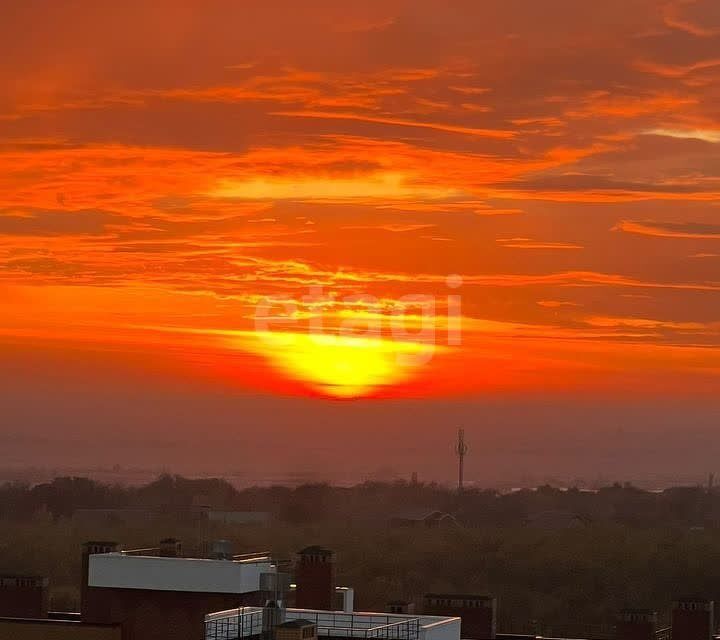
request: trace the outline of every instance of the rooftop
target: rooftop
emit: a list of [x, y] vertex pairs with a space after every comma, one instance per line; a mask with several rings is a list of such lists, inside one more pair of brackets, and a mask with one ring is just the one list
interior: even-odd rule
[[[341, 638], [371, 638], [399, 640], [460, 640], [460, 618], [441, 616], [422, 616], [365, 612], [346, 613], [332, 611], [305, 609], [287, 609], [285, 613], [286, 622], [302, 621], [316, 625], [318, 636]], [[210, 614], [205, 617], [206, 636], [204, 640], [235, 640], [241, 638], [249, 638], [259, 635], [263, 628], [263, 609], [258, 607], [244, 607]]]
[[253, 555], [246, 558], [229, 560], [171, 557], [159, 557], [155, 555], [144, 555], [133, 552], [113, 552], [89, 556], [88, 577], [88, 586], [95, 587], [217, 593], [248, 593], [260, 590], [261, 575], [276, 572], [276, 567], [268, 555]]

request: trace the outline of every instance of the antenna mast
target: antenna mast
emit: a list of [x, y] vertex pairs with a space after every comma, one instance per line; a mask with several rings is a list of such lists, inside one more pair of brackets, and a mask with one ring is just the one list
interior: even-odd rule
[[464, 429], [460, 428], [458, 431], [458, 438], [456, 448], [456, 453], [459, 459], [458, 476], [458, 491], [462, 492], [463, 488], [464, 474], [464, 458], [468, 451], [468, 446], [465, 441], [465, 434]]

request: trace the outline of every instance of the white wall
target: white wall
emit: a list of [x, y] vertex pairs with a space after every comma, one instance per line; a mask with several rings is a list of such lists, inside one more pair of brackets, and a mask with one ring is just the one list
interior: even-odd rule
[[90, 555], [89, 561], [88, 585], [92, 587], [106, 587], [177, 591], [188, 591], [218, 593], [245, 593], [259, 590], [259, 574], [275, 571], [274, 566], [269, 562], [226, 561], [199, 559], [123, 555], [119, 553]]
[[450, 618], [431, 616], [420, 616], [420, 620], [421, 626], [419, 640], [460, 640], [461, 634], [461, 619], [457, 617]]

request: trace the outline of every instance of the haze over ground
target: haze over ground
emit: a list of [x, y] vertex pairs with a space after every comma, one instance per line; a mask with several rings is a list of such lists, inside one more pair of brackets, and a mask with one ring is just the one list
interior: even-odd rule
[[[153, 374], [112, 370], [105, 359], [99, 368], [89, 368], [87, 354], [80, 354], [70, 366], [65, 353], [51, 360], [43, 350], [41, 360], [28, 361], [26, 352], [16, 355], [0, 378], [7, 396], [3, 407], [2, 468], [22, 469], [30, 465], [51, 469], [110, 470], [116, 463], [130, 482], [134, 481], [128, 470], [149, 470], [135, 479], [144, 482], [159, 470], [184, 473], [239, 474], [232, 480], [241, 484], [308, 481], [356, 482], [365, 479], [409, 478], [414, 470], [422, 481], [456, 482], [456, 465], [453, 448], [457, 427], [465, 427], [471, 449], [467, 461], [467, 478], [484, 486], [532, 486], [550, 479], [569, 485], [630, 481], [649, 488], [705, 481], [707, 473], [716, 469], [720, 439], [717, 406], [712, 402], [589, 397], [570, 399], [557, 395], [513, 396], [466, 399], [418, 399], [343, 401], [309, 398], [283, 398], [218, 389], [215, 384], [181, 381], [174, 384], [161, 384]], [[41, 393], [44, 402], [33, 401]]]

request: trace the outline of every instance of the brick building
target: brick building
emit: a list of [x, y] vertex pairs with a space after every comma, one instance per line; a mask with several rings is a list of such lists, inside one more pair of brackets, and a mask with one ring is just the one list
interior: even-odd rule
[[497, 604], [496, 598], [490, 596], [461, 594], [431, 594], [424, 595], [424, 603], [423, 612], [430, 615], [453, 616], [461, 617], [462, 623], [462, 637], [474, 640], [494, 640], [496, 636]]
[[218, 560], [177, 557], [181, 544], [175, 539], [166, 539], [158, 549], [131, 551], [117, 551], [117, 544], [88, 542], [83, 551], [82, 622], [88, 624], [122, 624], [123, 640], [165, 640], [169, 638], [187, 639], [202, 638], [205, 615], [209, 612], [245, 605], [264, 605], [265, 595], [261, 589], [262, 575], [275, 573], [275, 567], [267, 555], [250, 556], [237, 560]]

